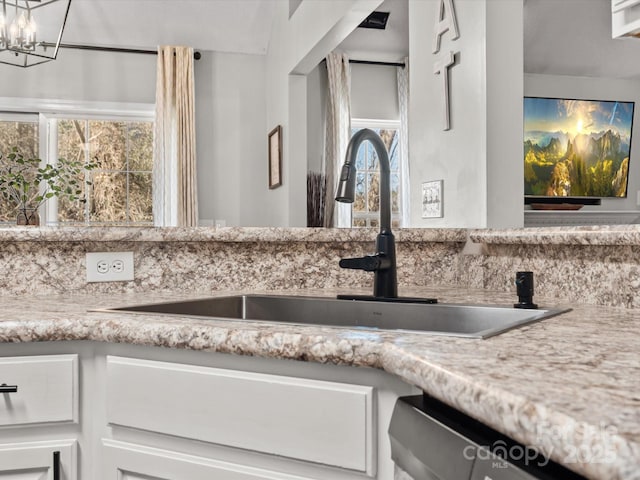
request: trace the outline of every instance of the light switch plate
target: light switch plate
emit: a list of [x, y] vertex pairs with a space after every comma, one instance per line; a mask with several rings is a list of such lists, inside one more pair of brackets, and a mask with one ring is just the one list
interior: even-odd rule
[[134, 263], [133, 252], [91, 252], [86, 254], [86, 268], [87, 282], [102, 282], [125, 281], [130, 281], [134, 280]]
[[439, 218], [443, 217], [443, 180], [435, 180], [435, 181], [422, 182], [422, 218]]

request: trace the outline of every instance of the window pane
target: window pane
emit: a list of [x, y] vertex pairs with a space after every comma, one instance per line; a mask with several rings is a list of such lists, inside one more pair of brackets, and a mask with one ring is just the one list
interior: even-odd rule
[[399, 213], [400, 209], [400, 188], [399, 175], [396, 173], [391, 173], [391, 195], [392, 213]]
[[356, 185], [355, 196], [352, 211], [357, 212], [366, 212], [366, 202], [365, 204], [366, 195], [365, 174], [361, 173], [357, 173], [356, 178]]
[[372, 173], [368, 175], [368, 211], [373, 212], [379, 212], [379, 173]]
[[100, 172], [93, 175], [93, 183], [91, 191], [91, 203], [90, 220], [93, 222], [126, 222], [127, 218], [127, 175], [122, 173], [112, 173]]
[[362, 145], [361, 145], [358, 150], [357, 156], [356, 159], [356, 168], [359, 172], [360, 171], [364, 170], [366, 163], [365, 159], [366, 155], [366, 148]]
[[378, 168], [378, 156], [376, 151], [372, 144], [370, 142], [366, 142], [367, 154], [368, 160], [368, 164], [367, 168], [370, 170], [377, 170]]
[[111, 171], [122, 170], [127, 169], [127, 130], [125, 122], [98, 121], [89, 121], [89, 137], [90, 155], [93, 160], [97, 161], [99, 169]]
[[58, 120], [58, 157], [73, 161], [85, 161], [85, 155], [87, 128], [87, 122], [83, 120]]
[[[17, 147], [24, 157], [29, 158], [39, 158], [38, 124], [33, 122], [15, 121], [9, 120], [7, 121], [0, 121], [0, 153], [5, 161], [7, 155], [9, 155], [14, 147]], [[0, 222], [8, 222], [15, 223], [17, 213], [16, 211], [17, 201], [12, 199], [10, 195], [6, 194], [4, 195], [0, 194]]]
[[366, 227], [366, 219], [362, 218], [354, 218], [353, 221], [353, 226], [356, 227]]
[[129, 176], [129, 202], [130, 216], [129, 221], [134, 222], [153, 222], [152, 207], [152, 177], [151, 173], [131, 173]]
[[38, 124], [30, 122], [10, 121], [0, 121], [0, 150], [3, 155], [8, 154], [15, 146], [27, 158], [38, 158]]
[[[87, 121], [75, 119], [62, 119], [58, 121], [58, 158], [63, 158], [70, 161], [76, 161], [85, 162], [87, 153]], [[63, 223], [66, 222], [85, 222], [86, 218], [85, 213], [86, 207], [85, 203], [77, 201], [72, 202], [64, 198], [59, 198], [58, 203], [58, 221]], [[76, 185], [84, 194], [85, 190], [85, 181], [84, 174], [80, 174], [76, 180]]]
[[153, 160], [153, 123], [149, 122], [131, 122], [128, 129], [129, 151], [129, 171], [151, 171]]
[[390, 166], [391, 171], [399, 171], [399, 163], [398, 159], [399, 155], [398, 148], [398, 130], [387, 130], [382, 132], [388, 132], [388, 137], [383, 139], [387, 148], [389, 154]]

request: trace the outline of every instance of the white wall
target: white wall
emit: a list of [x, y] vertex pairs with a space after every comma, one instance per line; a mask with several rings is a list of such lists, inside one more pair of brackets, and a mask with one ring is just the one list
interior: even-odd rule
[[321, 172], [323, 163], [324, 149], [325, 118], [326, 114], [327, 71], [325, 62], [321, 62], [318, 66], [307, 75], [307, 167], [308, 171], [317, 172]]
[[[456, 0], [455, 6], [460, 38], [453, 42], [449, 33], [442, 37], [440, 54], [451, 51], [459, 52], [455, 65], [449, 70], [451, 130], [443, 132], [443, 90], [441, 77], [433, 73], [436, 56], [431, 52], [436, 14], [439, 2], [425, 2], [421, 0], [409, 0], [410, 45], [410, 77], [409, 146], [411, 162], [411, 225], [422, 227], [454, 226], [459, 227], [484, 227], [486, 219], [485, 66], [485, 14], [486, 0]], [[444, 179], [443, 193], [444, 219], [421, 219], [421, 184], [426, 181]]]
[[637, 202], [637, 193], [640, 189], [640, 121], [637, 121], [640, 104], [640, 80], [634, 80], [594, 77], [581, 77], [554, 75], [524, 74], [524, 96], [531, 96], [593, 100], [632, 101], [637, 102], [632, 134], [631, 155], [629, 165], [629, 177], [627, 193], [627, 198], [621, 199], [602, 199], [602, 206], [585, 206], [582, 210], [603, 210], [607, 211], [630, 210], [638, 210]]
[[523, 42], [523, 2], [510, 0], [488, 0], [486, 18], [486, 126], [487, 143], [486, 147], [487, 175], [487, 217], [486, 226], [492, 228], [505, 228], [522, 227], [524, 223], [523, 102], [523, 75], [524, 65]]
[[0, 63], [0, 97], [21, 97], [51, 99], [95, 101], [116, 102], [155, 103], [155, 77], [156, 55], [128, 54], [60, 49], [57, 60], [25, 69]]
[[199, 218], [207, 220], [224, 220], [228, 226], [244, 226], [259, 225], [261, 220], [253, 193], [255, 189], [265, 188], [268, 182], [267, 165], [267, 133], [265, 129], [266, 102], [265, 77], [265, 56], [212, 52], [202, 52], [202, 57], [195, 65], [197, 162], [199, 209]]
[[399, 108], [398, 104], [396, 67], [360, 64], [351, 64], [351, 112], [352, 118], [391, 120], [399, 120]]
[[380, 4], [382, 0], [325, 0], [321, 1], [303, 0], [289, 19], [289, 2], [276, 2], [276, 10], [266, 62], [267, 88], [267, 126], [265, 131], [277, 125], [283, 126], [283, 186], [274, 190], [259, 189], [256, 193], [262, 210], [261, 225], [286, 226], [306, 226], [306, 191], [307, 151], [306, 139], [307, 131], [307, 91], [306, 75], [314, 69], [326, 54], [336, 48], [361, 21]]
[[[517, 167], [511, 168], [511, 161], [522, 163], [521, 129], [515, 138], [501, 143], [503, 135], [512, 135], [522, 121], [522, 48], [516, 45], [522, 45], [522, 3], [509, 0], [458, 0], [454, 2], [460, 37], [454, 41], [448, 32], [443, 35], [439, 54], [451, 51], [456, 52], [456, 63], [449, 70], [451, 130], [443, 131], [443, 89], [441, 76], [435, 75], [433, 71], [437, 55], [431, 53], [438, 2], [425, 2], [421, 0], [409, 0], [410, 56], [410, 91], [409, 131], [411, 180], [411, 225], [417, 227], [487, 227], [498, 221], [515, 226], [523, 223], [522, 193], [511, 191], [510, 182], [522, 183], [522, 174], [515, 178]], [[421, 219], [421, 184], [426, 181], [444, 179], [444, 219]], [[518, 203], [517, 209], [508, 205]], [[510, 56], [499, 59], [506, 52]], [[488, 52], [497, 47], [497, 52]], [[501, 188], [506, 185], [506, 193]]]

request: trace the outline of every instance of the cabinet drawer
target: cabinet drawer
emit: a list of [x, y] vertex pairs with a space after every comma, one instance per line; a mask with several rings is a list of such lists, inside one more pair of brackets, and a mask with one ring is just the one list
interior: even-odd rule
[[308, 478], [226, 462], [210, 458], [196, 456], [140, 445], [104, 439], [101, 458], [103, 475], [100, 480], [163, 480], [169, 478], [173, 480], [210, 480], [214, 479], [235, 480], [310, 480]]
[[373, 475], [375, 462], [373, 388], [371, 387], [195, 366], [109, 356], [107, 360], [107, 417], [110, 424], [135, 428], [355, 470]]
[[57, 478], [61, 480], [77, 480], [77, 445], [74, 439], [60, 440], [6, 444], [0, 444], [0, 478], [20, 480], [38, 479], [39, 480]]
[[60, 422], [77, 422], [78, 400], [78, 362], [77, 355], [52, 355], [48, 356], [9, 357], [0, 358], [0, 385], [17, 386], [17, 391], [10, 393], [0, 393], [0, 426], [5, 426]]

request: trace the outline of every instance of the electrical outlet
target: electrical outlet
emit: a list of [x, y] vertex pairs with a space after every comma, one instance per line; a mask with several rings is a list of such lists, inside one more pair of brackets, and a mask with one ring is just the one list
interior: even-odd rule
[[87, 282], [134, 281], [134, 271], [133, 252], [92, 252], [86, 254], [86, 264]]

